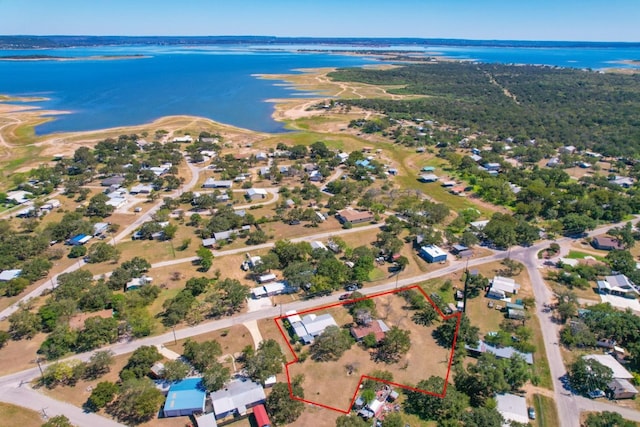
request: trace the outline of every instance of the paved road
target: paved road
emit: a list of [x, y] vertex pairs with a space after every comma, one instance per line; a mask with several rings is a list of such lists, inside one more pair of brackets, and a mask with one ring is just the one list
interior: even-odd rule
[[[366, 294], [372, 294], [410, 285], [437, 277], [445, 276], [465, 268], [503, 259], [509, 256], [524, 263], [530, 275], [536, 300], [536, 309], [541, 323], [545, 349], [549, 363], [553, 381], [560, 423], [564, 427], [579, 427], [580, 410], [604, 410], [617, 411], [627, 418], [640, 421], [640, 412], [603, 402], [595, 402], [581, 397], [563, 394], [563, 389], [559, 379], [566, 372], [557, 343], [558, 339], [558, 326], [551, 322], [550, 314], [542, 312], [543, 304], [553, 302], [553, 294], [546, 286], [539, 271], [540, 262], [537, 258], [537, 253], [548, 246], [549, 241], [544, 241], [530, 247], [512, 249], [510, 253], [498, 252], [486, 257], [465, 261], [451, 261], [448, 266], [435, 271], [405, 278], [396, 277], [375, 286], [361, 290]], [[79, 409], [65, 403], [56, 401], [26, 388], [24, 384], [39, 376], [39, 370], [35, 367], [30, 369], [5, 376], [0, 378], [0, 400], [39, 410], [43, 407], [49, 407], [50, 415], [67, 414], [78, 425], [113, 426], [118, 424], [94, 414], [85, 414]], [[289, 310], [300, 311], [337, 301], [336, 294], [325, 297], [293, 302], [289, 304], [266, 308], [232, 317], [205, 322], [196, 326], [175, 330], [175, 336], [180, 339], [230, 327], [247, 322], [276, 317]], [[130, 353], [141, 345], [158, 345], [173, 341], [174, 337], [172, 331], [161, 335], [113, 345], [106, 347], [118, 355]], [[292, 239], [293, 242], [328, 238], [332, 236], [379, 228], [381, 224], [373, 224], [346, 230], [340, 230]], [[223, 251], [214, 251], [214, 255], [221, 256], [246, 252], [252, 250], [272, 247], [273, 243]], [[154, 264], [155, 267], [193, 261], [194, 257]], [[71, 359], [88, 360], [92, 352], [75, 355]], [[613, 224], [594, 231], [591, 235], [600, 234], [618, 225]], [[137, 220], [140, 224], [153, 214], [150, 211]], [[564, 246], [572, 239], [562, 238], [557, 241]], [[193, 172], [192, 181], [187, 185], [194, 185], [197, 180], [197, 173]], [[125, 230], [116, 239], [129, 235], [130, 231]], [[157, 211], [159, 204], [152, 208], [153, 212]], [[74, 264], [73, 270], [79, 268], [80, 264]], [[41, 292], [49, 285], [37, 289]], [[5, 316], [8, 309], [0, 313]], [[32, 292], [27, 297], [36, 294]]]
[[[110, 419], [91, 413], [86, 413], [82, 409], [70, 404], [49, 397], [30, 388], [27, 383], [19, 387], [6, 387], [0, 388], [0, 401], [7, 402], [34, 410], [42, 414], [46, 414], [50, 418], [59, 415], [64, 415], [70, 420], [73, 425], [80, 426], [103, 427], [121, 427], [124, 425]], [[0, 424], [5, 425], [13, 425], [10, 420], [0, 420]]]

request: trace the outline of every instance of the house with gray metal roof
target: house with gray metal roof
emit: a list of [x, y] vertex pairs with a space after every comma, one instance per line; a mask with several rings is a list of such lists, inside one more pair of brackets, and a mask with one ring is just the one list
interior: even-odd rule
[[297, 322], [292, 322], [292, 326], [297, 336], [306, 344], [312, 343], [315, 337], [319, 336], [328, 326], [338, 326], [331, 314], [325, 314], [319, 315], [313, 314], [309, 314], [302, 317], [301, 321]]
[[266, 399], [263, 386], [246, 378], [231, 381], [225, 385], [223, 389], [211, 393], [210, 395], [216, 419], [220, 419], [234, 415], [242, 415], [246, 414], [247, 410], [257, 405], [265, 403]]

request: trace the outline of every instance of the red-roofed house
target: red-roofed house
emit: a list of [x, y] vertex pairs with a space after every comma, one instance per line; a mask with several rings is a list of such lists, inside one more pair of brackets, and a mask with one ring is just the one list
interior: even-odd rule
[[386, 332], [390, 330], [385, 323], [381, 320], [374, 320], [368, 325], [360, 325], [356, 327], [352, 327], [350, 331], [352, 335], [357, 341], [361, 341], [364, 337], [370, 334], [374, 334], [377, 342], [379, 342], [384, 339]]

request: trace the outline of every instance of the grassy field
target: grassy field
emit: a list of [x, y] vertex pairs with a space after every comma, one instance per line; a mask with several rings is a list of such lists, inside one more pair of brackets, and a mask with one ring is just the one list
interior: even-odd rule
[[43, 423], [41, 416], [38, 412], [8, 403], [0, 402], [0, 426], [40, 427]]
[[587, 257], [592, 257], [600, 261], [605, 262], [605, 260], [604, 256], [598, 255], [594, 253], [589, 253], [580, 251], [573, 250], [572, 249], [566, 257], [566, 258], [573, 259], [583, 259]]
[[554, 427], [558, 425], [558, 416], [556, 406], [554, 401], [552, 398], [538, 394], [533, 394], [533, 402], [536, 413], [536, 423], [538, 427]]

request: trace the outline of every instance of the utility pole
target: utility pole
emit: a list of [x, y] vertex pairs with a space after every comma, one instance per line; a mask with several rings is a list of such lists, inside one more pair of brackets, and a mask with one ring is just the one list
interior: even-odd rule
[[462, 312], [466, 314], [467, 302], [467, 296], [468, 286], [470, 275], [468, 268], [469, 257], [467, 260], [465, 270], [465, 278], [463, 296], [463, 307]]
[[41, 375], [41, 379], [45, 378], [44, 377], [44, 375], [40, 362], [40, 358], [38, 355], [35, 360], [39, 369]]
[[175, 326], [172, 326], [173, 335], [174, 339], [174, 345], [177, 345], [177, 341], [175, 329]]

